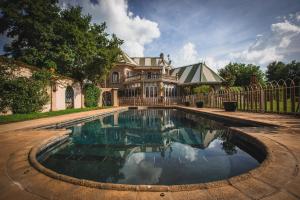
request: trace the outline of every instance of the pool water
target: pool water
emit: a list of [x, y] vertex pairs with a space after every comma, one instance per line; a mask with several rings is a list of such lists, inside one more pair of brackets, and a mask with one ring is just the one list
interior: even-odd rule
[[246, 145], [248, 149], [252, 149], [251, 145], [245, 144], [227, 128], [215, 121], [203, 118], [198, 115], [171, 109], [146, 109], [144, 110], [130, 110], [122, 112], [117, 112], [107, 116], [101, 117], [93, 121], [77, 124], [72, 127], [72, 134], [64, 143], [38, 156], [38, 160], [46, 167], [59, 173], [78, 178], [108, 183], [137, 184], [169, 185], [202, 183], [229, 178], [246, 172], [258, 166], [260, 162], [241, 148]]

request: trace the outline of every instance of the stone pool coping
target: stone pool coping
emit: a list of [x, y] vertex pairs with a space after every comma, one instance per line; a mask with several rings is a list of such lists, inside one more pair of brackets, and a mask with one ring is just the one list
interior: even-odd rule
[[258, 167], [251, 170], [245, 173], [227, 179], [209, 182], [207, 183], [190, 184], [174, 185], [138, 185], [124, 184], [108, 183], [92, 181], [93, 180], [80, 179], [66, 175], [58, 173], [50, 169], [45, 167], [37, 160], [37, 156], [40, 152], [49, 147], [60, 141], [65, 139], [70, 134], [66, 130], [66, 134], [43, 141], [42, 143], [32, 148], [29, 153], [29, 163], [39, 171], [52, 178], [63, 181], [82, 186], [95, 188], [102, 189], [121, 190], [130, 191], [144, 191], [161, 192], [165, 192], [172, 191], [170, 192], [187, 191], [201, 189], [206, 189], [210, 188], [219, 187], [223, 185], [229, 185], [230, 181], [243, 180], [247, 179], [253, 174], [257, 174], [265, 168], [272, 163], [272, 152], [270, 148], [263, 142], [254, 137], [240, 131], [236, 131], [232, 134], [242, 135], [243, 140], [250, 144], [254, 146], [264, 154], [266, 154], [266, 158]]
[[[100, 189], [82, 186], [51, 178], [35, 169], [29, 162], [28, 156], [31, 149], [41, 145], [43, 141], [48, 141], [50, 137], [53, 139], [66, 134], [65, 130], [35, 130], [28, 128], [28, 124], [23, 130], [20, 124], [15, 123], [10, 125], [10, 129], [5, 131], [5, 128], [0, 126], [4, 132], [0, 133], [0, 144], [2, 148], [0, 152], [0, 199], [210, 199], [292, 199], [300, 199], [300, 179], [299, 175], [300, 143], [300, 119], [292, 116], [269, 114], [258, 114], [241, 112], [231, 113], [226, 112], [216, 109], [203, 109], [180, 107], [200, 113], [207, 113], [224, 117], [229, 116], [238, 119], [246, 119], [276, 125], [275, 127], [235, 127], [234, 130], [242, 132], [256, 138], [264, 143], [267, 147], [269, 152], [268, 163], [246, 174], [240, 175], [227, 180], [215, 182], [213, 186], [209, 187], [204, 186], [194, 190], [166, 191], [145, 191], [141, 190], [131, 191], [118, 189], [114, 190], [104, 188]], [[49, 124], [62, 119], [53, 117], [39, 124], [36, 120], [28, 121], [32, 126]], [[88, 112], [80, 116], [89, 116], [96, 112]], [[63, 119], [77, 118], [73, 114]], [[99, 114], [104, 111], [100, 111], [96, 114]]]

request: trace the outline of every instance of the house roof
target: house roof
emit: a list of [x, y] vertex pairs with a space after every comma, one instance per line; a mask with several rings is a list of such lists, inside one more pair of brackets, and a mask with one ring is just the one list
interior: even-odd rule
[[171, 67], [166, 60], [160, 57], [133, 57], [132, 59], [141, 67], [156, 67], [160, 66], [160, 67], [164, 66], [167, 67]]
[[194, 84], [205, 84], [222, 83], [224, 80], [204, 63], [198, 63], [190, 65], [176, 68], [171, 70], [171, 75], [175, 77], [177, 73], [179, 85], [180, 84], [187, 84], [185, 85]]
[[133, 59], [128, 56], [125, 52], [121, 51], [121, 55], [120, 53], [118, 62], [124, 64], [136, 66], [138, 66], [138, 65]]

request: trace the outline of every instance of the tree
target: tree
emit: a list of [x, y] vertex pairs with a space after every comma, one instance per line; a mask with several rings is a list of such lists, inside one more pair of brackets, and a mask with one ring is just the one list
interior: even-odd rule
[[57, 37], [54, 33], [53, 25], [59, 19], [59, 9], [57, 0], [33, 0], [29, 1], [9, 0], [2, 0], [0, 3], [1, 14], [0, 21], [0, 33], [5, 34], [12, 39], [12, 42], [5, 45], [5, 51], [13, 57], [35, 66], [43, 66], [51, 58], [51, 54], [50, 47], [51, 49], [53, 39]]
[[260, 67], [255, 65], [250, 64], [236, 63], [230, 63], [221, 69], [219, 71], [220, 76], [224, 78], [227, 84], [227, 86], [248, 86], [250, 83], [252, 74], [253, 75], [255, 75], [257, 79], [257, 82], [262, 84], [264, 81], [264, 74]]
[[300, 77], [300, 62], [293, 61], [287, 64], [284, 63], [280, 61], [278, 62], [274, 62], [270, 63], [267, 67], [266, 76], [269, 82], [270, 81], [275, 81], [291, 79], [295, 79]]
[[0, 22], [1, 27], [0, 32], [12, 38], [12, 42], [6, 45], [5, 51], [14, 58], [23, 61], [28, 64], [37, 66], [41, 68], [46, 67], [57, 68], [58, 73], [74, 78], [82, 83], [85, 79], [90, 78], [94, 81], [104, 77], [116, 61], [120, 51], [119, 47], [123, 42], [114, 35], [110, 36], [105, 32], [106, 26], [104, 22], [100, 25], [91, 23], [91, 16], [82, 14], [82, 9], [79, 7], [69, 7], [62, 10], [58, 5], [58, 0], [33, 0], [29, 1], [7, 0], [2, 0], [0, 4], [1, 13]]

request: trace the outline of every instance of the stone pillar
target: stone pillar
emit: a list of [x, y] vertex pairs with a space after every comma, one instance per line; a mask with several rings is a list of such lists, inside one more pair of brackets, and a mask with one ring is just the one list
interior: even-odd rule
[[142, 91], [141, 89], [141, 97], [144, 98], [146, 97], [145, 90], [145, 84], [143, 81], [141, 84]]
[[100, 87], [100, 94], [98, 103], [98, 107], [102, 107], [103, 105], [103, 92], [104, 92]]
[[85, 99], [84, 95], [84, 91], [83, 87], [84, 89], [83, 84], [80, 85], [81, 90], [80, 95], [81, 93], [81, 108], [85, 108], [85, 104], [84, 103]]
[[159, 82], [158, 87], [159, 92], [159, 96], [164, 96], [164, 93], [163, 82]]
[[111, 93], [112, 91], [112, 106], [115, 107], [119, 106], [118, 90], [117, 88], [112, 88]]

